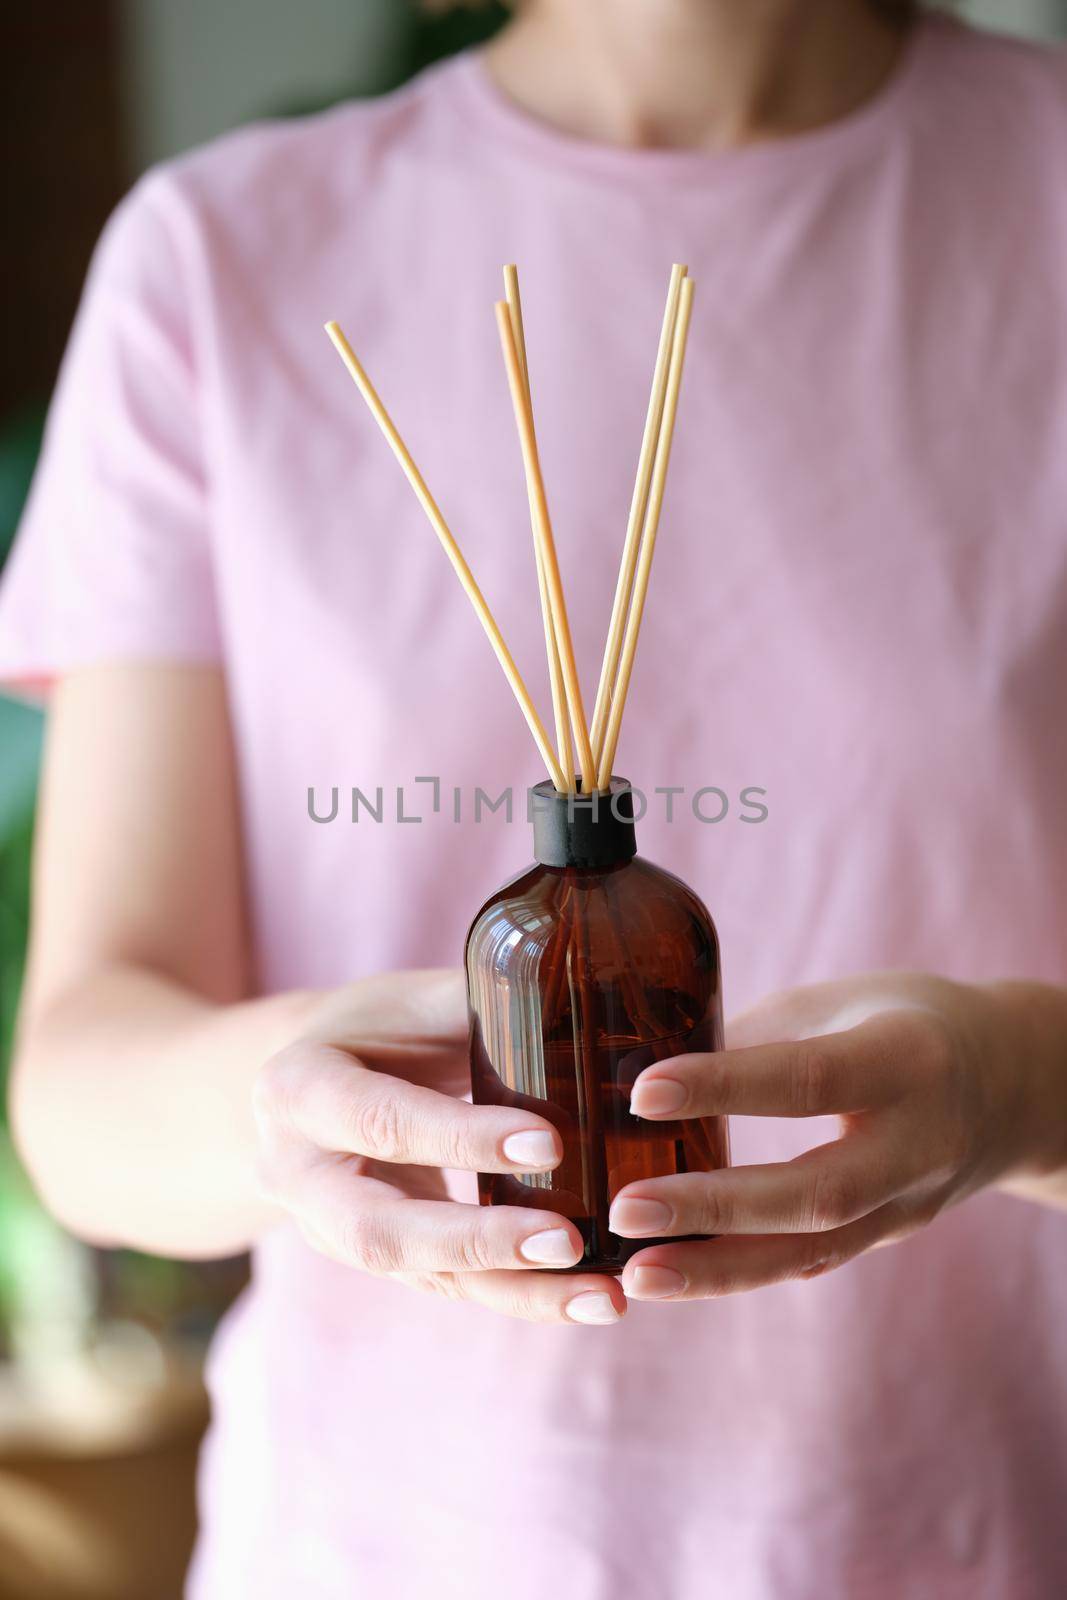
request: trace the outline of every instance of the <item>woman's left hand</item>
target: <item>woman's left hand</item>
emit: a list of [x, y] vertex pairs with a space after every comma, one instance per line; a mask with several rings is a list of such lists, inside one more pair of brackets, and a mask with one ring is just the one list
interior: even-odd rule
[[631, 1110], [652, 1121], [725, 1114], [789, 1117], [836, 1115], [841, 1136], [790, 1161], [636, 1181], [621, 1190], [612, 1204], [610, 1228], [625, 1238], [714, 1235], [710, 1240], [651, 1246], [630, 1258], [621, 1281], [626, 1295], [638, 1299], [690, 1299], [715, 1296], [785, 1280], [818, 1276], [874, 1246], [900, 1239], [931, 1221], [943, 1208], [992, 1183], [1059, 1204], [1067, 1203], [1067, 994], [1045, 986], [1009, 983], [976, 987], [922, 975], [882, 974], [782, 992], [741, 1017], [728, 1030], [730, 1049], [663, 1060], [639, 1074], [632, 1093]]

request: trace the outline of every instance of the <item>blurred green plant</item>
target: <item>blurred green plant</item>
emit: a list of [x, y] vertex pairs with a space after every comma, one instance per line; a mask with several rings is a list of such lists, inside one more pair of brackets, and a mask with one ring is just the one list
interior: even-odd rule
[[[0, 700], [0, 749], [4, 754], [0, 773], [0, 1089], [5, 1089], [16, 1011], [23, 970], [27, 931], [34, 800], [41, 734], [40, 717], [10, 701]], [[6, 1092], [0, 1114], [0, 1126], [6, 1125]]]
[[437, 61], [465, 49], [477, 46], [487, 41], [508, 19], [509, 7], [494, 0], [479, 0], [474, 4], [459, 4], [437, 10], [427, 9], [417, 4], [411, 8], [409, 25], [398, 63], [397, 85]]
[[[0, 1088], [2, 1092], [1, 1125], [6, 1117], [6, 1081], [14, 1019], [23, 968], [28, 921], [29, 887], [33, 819], [42, 734], [42, 714], [28, 706], [0, 697], [0, 942]], [[41, 406], [28, 406], [13, 414], [0, 432], [0, 565], [9, 551], [29, 489], [42, 438], [44, 413]]]

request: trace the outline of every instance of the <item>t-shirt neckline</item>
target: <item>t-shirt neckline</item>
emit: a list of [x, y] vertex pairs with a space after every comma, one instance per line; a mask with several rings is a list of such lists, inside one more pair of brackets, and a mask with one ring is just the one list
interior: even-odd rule
[[850, 113], [812, 130], [723, 150], [681, 149], [641, 149], [595, 142], [564, 132], [540, 120], [511, 100], [490, 75], [482, 48], [466, 51], [450, 63], [454, 83], [460, 89], [468, 115], [478, 118], [500, 147], [505, 144], [531, 161], [597, 177], [639, 183], [671, 184], [712, 183], [763, 173], [793, 171], [865, 148], [897, 123], [921, 79], [943, 31], [954, 26], [950, 21], [927, 16], [914, 23], [891, 75], [874, 95]]

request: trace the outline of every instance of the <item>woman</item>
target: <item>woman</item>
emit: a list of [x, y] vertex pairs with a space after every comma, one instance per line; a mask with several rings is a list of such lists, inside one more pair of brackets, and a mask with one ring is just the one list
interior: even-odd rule
[[[210, 1363], [216, 1417], [205, 1455], [194, 1596], [598, 1597], [1047, 1597], [1064, 1592], [1067, 1173], [1067, 834], [1058, 793], [1067, 759], [1061, 696], [1067, 640], [1067, 68], [1059, 55], [860, 0], [528, 1], [488, 51], [445, 64], [384, 101], [239, 133], [150, 175], [119, 209], [100, 244], [53, 412], [44, 460], [3, 595], [6, 676], [54, 680], [38, 853], [34, 940], [13, 1100], [22, 1152], [48, 1204], [83, 1237], [194, 1257], [255, 1247], [254, 1285], [227, 1321]], [[549, 1271], [579, 1258], [577, 1231], [550, 1211], [475, 1208], [474, 1171], [551, 1169], [560, 1152], [545, 1119], [469, 1105], [459, 953], [465, 925], [485, 894], [530, 856], [524, 828], [436, 813], [418, 775], [463, 792], [537, 779], [526, 732], [419, 511], [320, 330], [335, 315], [352, 337], [449, 515], [521, 661], [537, 659], [539, 627], [520, 470], [491, 312], [502, 261], [522, 266], [533, 391], [580, 661], [588, 684], [599, 660], [666, 276], [677, 258], [699, 286], [669, 494], [619, 767], [645, 789], [715, 785], [736, 803], [720, 824], [651, 808], [640, 848], [701, 888], [719, 924], [734, 1022], [725, 1055], [657, 1064], [634, 1097], [641, 1115], [734, 1114], [735, 1169], [627, 1186], [612, 1219], [621, 1233], [721, 1236], [639, 1250], [620, 1279]], [[350, 786], [424, 794], [420, 826], [346, 820]], [[766, 790], [767, 820], [741, 826], [735, 797], [745, 785]]]

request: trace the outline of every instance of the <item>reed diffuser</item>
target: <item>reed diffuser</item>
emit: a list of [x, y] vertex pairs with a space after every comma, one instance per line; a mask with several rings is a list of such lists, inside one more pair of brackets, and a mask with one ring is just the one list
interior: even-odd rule
[[620, 1271], [629, 1254], [656, 1241], [621, 1239], [606, 1226], [611, 1199], [629, 1181], [727, 1165], [728, 1135], [724, 1117], [645, 1123], [629, 1111], [629, 1089], [644, 1066], [681, 1053], [722, 1049], [721, 983], [717, 935], [705, 906], [679, 879], [637, 856], [631, 785], [613, 771], [659, 527], [692, 307], [693, 285], [684, 265], [672, 269], [612, 611], [591, 724], [583, 703], [537, 445], [517, 271], [504, 267], [505, 297], [495, 309], [526, 478], [555, 733], [553, 743], [457, 542], [371, 382], [337, 323], [325, 327], [416, 493], [495, 651], [550, 776], [530, 792], [535, 863], [487, 899], [466, 936], [465, 963], [470, 1014], [472, 1097], [475, 1103], [522, 1106], [550, 1120], [563, 1138], [563, 1160], [553, 1172], [521, 1175], [479, 1174], [481, 1202], [553, 1208], [576, 1223], [586, 1244], [578, 1270]]

